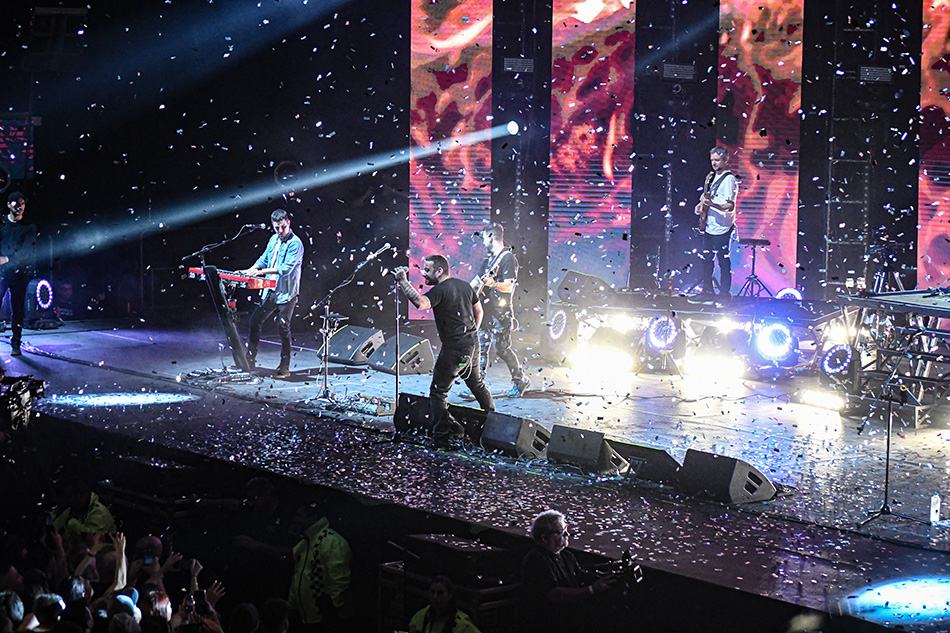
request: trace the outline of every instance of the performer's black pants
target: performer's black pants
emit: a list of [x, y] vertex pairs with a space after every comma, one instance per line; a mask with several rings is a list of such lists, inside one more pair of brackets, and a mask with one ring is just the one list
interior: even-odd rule
[[482, 325], [483, 329], [479, 330], [480, 356], [481, 361], [480, 366], [483, 377], [490, 361], [493, 345], [496, 354], [506, 365], [513, 381], [517, 382], [523, 379], [523, 371], [519, 359], [512, 349], [511, 336], [513, 317], [508, 313], [498, 316], [486, 314]]
[[281, 343], [281, 353], [280, 368], [289, 368], [291, 353], [291, 322], [297, 300], [296, 296], [286, 303], [276, 304], [276, 296], [274, 292], [268, 292], [266, 299], [253, 310], [250, 319], [250, 329], [248, 349], [252, 359], [256, 358], [263, 321], [276, 311], [278, 312], [278, 326]]
[[732, 281], [730, 251], [730, 237], [734, 228], [721, 235], [703, 234], [702, 273], [703, 291], [712, 292], [713, 287], [712, 280], [714, 264], [714, 258], [718, 258], [720, 269], [720, 295], [728, 296], [731, 291]]
[[443, 342], [433, 370], [433, 374], [430, 390], [430, 402], [433, 419], [433, 437], [444, 439], [449, 436], [451, 429], [448, 417], [447, 395], [456, 377], [461, 375], [482, 409], [492, 412], [495, 408], [492, 395], [484, 383], [479, 366], [479, 349], [476, 338], [473, 334], [456, 341]]
[[8, 271], [0, 271], [0, 303], [9, 289], [12, 318], [12, 332], [11, 345], [14, 349], [20, 346], [21, 342], [23, 321], [24, 321], [26, 289], [29, 282], [28, 275], [20, 272]]

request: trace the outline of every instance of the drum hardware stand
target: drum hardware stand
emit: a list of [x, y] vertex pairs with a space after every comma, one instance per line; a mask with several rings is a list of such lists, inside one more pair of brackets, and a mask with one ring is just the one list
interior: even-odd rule
[[751, 272], [736, 296], [760, 297], [763, 292], [767, 293], [770, 297], [774, 297], [773, 293], [769, 290], [755, 273], [757, 248], [760, 246], [770, 246], [771, 242], [765, 239], [746, 238], [739, 240], [740, 245], [750, 246], [752, 250]]
[[[331, 404], [336, 403], [338, 399], [329, 387], [329, 342], [331, 337], [339, 328], [339, 323], [349, 318], [344, 316], [330, 312], [330, 305], [334, 293], [348, 285], [353, 281], [357, 273], [366, 265], [392, 247], [387, 241], [384, 247], [370, 254], [362, 261], [356, 267], [342, 282], [328, 292], [325, 298], [311, 306], [311, 312], [321, 306], [324, 306], [324, 313], [321, 317], [323, 321], [321, 331], [323, 344], [322, 357], [323, 390], [321, 394], [316, 400]], [[398, 340], [397, 342], [397, 355], [398, 353]], [[398, 384], [398, 372], [397, 374], [397, 386]]]
[[[888, 515], [924, 524], [928, 522], [918, 518], [892, 511], [889, 504], [889, 481], [891, 446], [893, 419], [894, 387], [893, 379], [897, 373], [899, 364], [895, 364], [894, 368], [883, 385], [878, 400], [882, 397], [886, 398], [887, 406], [886, 437], [885, 474], [882, 505], [875, 511], [869, 512], [867, 518], [858, 525], [863, 526], [872, 521], [883, 516]], [[921, 404], [911, 391], [900, 385], [900, 399], [899, 404], [909, 404], [913, 406], [921, 406]], [[904, 350], [905, 354], [913, 341], [920, 332], [909, 338]], [[865, 420], [866, 425], [870, 417], [871, 411]]]
[[893, 264], [897, 252], [908, 248], [906, 243], [897, 243], [886, 242], [870, 246], [868, 254], [880, 254], [882, 258], [882, 265], [875, 273], [872, 280], [872, 293], [876, 294], [893, 291], [905, 291], [905, 289], [898, 270]]

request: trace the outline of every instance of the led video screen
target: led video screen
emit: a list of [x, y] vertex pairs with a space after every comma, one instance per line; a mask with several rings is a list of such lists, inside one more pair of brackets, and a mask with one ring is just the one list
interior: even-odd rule
[[[492, 0], [472, 0], [451, 4], [414, 0], [412, 5], [411, 84], [411, 148], [420, 148], [451, 137], [491, 128]], [[422, 283], [418, 271], [425, 256], [439, 252], [448, 258], [455, 277], [473, 276], [473, 268], [484, 255], [481, 245], [472, 235], [486, 224], [490, 216], [491, 162], [491, 142], [486, 141], [420, 157], [416, 154], [410, 159], [410, 282]], [[425, 316], [412, 308], [410, 317], [419, 318]]]

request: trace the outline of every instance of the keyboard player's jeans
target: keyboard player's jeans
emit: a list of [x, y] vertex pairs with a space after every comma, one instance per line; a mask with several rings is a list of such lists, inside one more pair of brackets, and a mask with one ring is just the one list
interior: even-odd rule
[[291, 349], [291, 322], [297, 300], [296, 296], [288, 302], [281, 304], [275, 303], [275, 292], [267, 292], [267, 298], [252, 311], [250, 318], [250, 329], [248, 345], [248, 350], [252, 361], [256, 361], [256, 358], [260, 337], [263, 322], [276, 311], [278, 315], [278, 325], [281, 344], [281, 357], [279, 369], [288, 370], [290, 365]]

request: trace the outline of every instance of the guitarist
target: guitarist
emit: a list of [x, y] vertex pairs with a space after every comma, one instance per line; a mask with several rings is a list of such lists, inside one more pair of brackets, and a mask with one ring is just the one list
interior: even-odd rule
[[695, 208], [695, 213], [700, 216], [699, 230], [703, 233], [702, 264], [702, 294], [711, 295], [714, 258], [718, 258], [720, 270], [720, 298], [729, 298], [732, 284], [731, 265], [729, 250], [730, 237], [734, 229], [736, 213], [737, 179], [728, 169], [729, 154], [725, 148], [716, 146], [709, 152], [712, 171], [707, 177], [702, 196]]
[[472, 282], [477, 292], [481, 288], [481, 298], [485, 316], [479, 331], [479, 338], [482, 375], [486, 371], [493, 345], [497, 356], [504, 361], [511, 375], [512, 383], [508, 396], [515, 397], [523, 395], [530, 385], [530, 380], [524, 373], [518, 357], [512, 349], [511, 334], [515, 322], [513, 300], [520, 264], [511, 249], [504, 245], [504, 228], [498, 224], [491, 224], [479, 234], [488, 254], [478, 267], [479, 277]]

